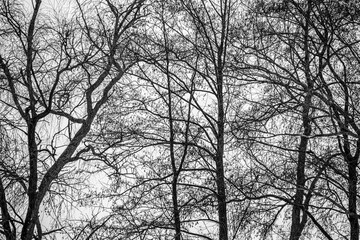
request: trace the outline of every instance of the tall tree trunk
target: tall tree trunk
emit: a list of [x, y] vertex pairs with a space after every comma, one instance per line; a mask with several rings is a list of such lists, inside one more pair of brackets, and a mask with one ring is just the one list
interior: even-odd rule
[[357, 212], [357, 184], [358, 182], [357, 171], [359, 156], [359, 152], [360, 140], [357, 140], [357, 145], [354, 155], [351, 150], [353, 148], [348, 132], [352, 124], [353, 129], [357, 129], [356, 124], [354, 127], [354, 120], [350, 120], [353, 113], [352, 114], [350, 109], [351, 101], [350, 94], [347, 83], [347, 78], [345, 77], [343, 82], [340, 77], [339, 79], [341, 84], [344, 91], [344, 109], [343, 113], [337, 112], [338, 120], [341, 122], [340, 114], [343, 114], [344, 122], [339, 124], [340, 126], [341, 132], [343, 132], [343, 149], [342, 151], [344, 159], [347, 164], [348, 178], [348, 217], [350, 225], [350, 240], [359, 240], [359, 222]]
[[[178, 194], [177, 189], [179, 173], [176, 161], [174, 149], [174, 122], [173, 115], [172, 98], [171, 79], [169, 67], [170, 63], [169, 54], [169, 48], [167, 32], [166, 25], [164, 17], [164, 10], [161, 16], [162, 19], [163, 35], [165, 46], [166, 75], [167, 79], [168, 105], [169, 134], [170, 152], [170, 158], [172, 169], [173, 177], [171, 185], [172, 189], [172, 196], [173, 212], [175, 233], [174, 240], [181, 240], [181, 230], [180, 211], [178, 205]], [[162, 4], [162, 9], [166, 8]]]
[[306, 216], [301, 217], [301, 212], [306, 215], [306, 213], [302, 211], [304, 194], [305, 180], [305, 173], [306, 151], [308, 143], [308, 136], [310, 135], [311, 131], [309, 115], [310, 106], [311, 96], [307, 96], [307, 100], [308, 104], [305, 105], [303, 109], [303, 119], [304, 131], [300, 141], [298, 159], [297, 163], [296, 184], [296, 191], [294, 199], [292, 214], [292, 218], [290, 236], [289, 240], [298, 240], [300, 237], [306, 222]]
[[[217, 79], [218, 103], [218, 113], [217, 126], [218, 130], [217, 135], [217, 149], [215, 163], [216, 161], [216, 178], [217, 190], [218, 206], [219, 228], [219, 240], [228, 240], [227, 210], [226, 195], [226, 189], [224, 169], [224, 158], [223, 160], [224, 152], [224, 136], [225, 114], [224, 110], [223, 89], [223, 81], [222, 70], [219, 70]], [[222, 67], [220, 64], [219, 68], [222, 69]]]
[[[173, 125], [172, 106], [171, 84], [170, 79], [169, 73], [167, 73], [168, 87], [168, 115], [169, 119], [170, 143], [170, 156], [173, 175], [172, 186], [172, 195], [173, 211], [174, 219], [175, 235], [174, 239], [176, 240], [180, 240], [181, 238], [181, 232], [180, 211], [178, 205], [178, 195], [177, 188], [179, 172], [177, 168], [176, 163], [174, 148], [174, 129]], [[166, 66], [168, 72], [169, 68], [169, 62], [167, 57], [167, 61]]]
[[228, 240], [227, 206], [226, 199], [226, 190], [224, 164], [224, 145], [225, 114], [224, 97], [223, 90], [224, 80], [224, 76], [223, 72], [226, 59], [226, 55], [228, 39], [229, 24], [230, 4], [227, 0], [223, 1], [220, 1], [221, 21], [221, 34], [220, 43], [217, 47], [217, 63], [215, 67], [216, 71], [217, 95], [218, 105], [217, 128], [217, 141], [216, 164], [216, 177], [218, 200], [219, 229], [219, 240]]
[[292, 218], [290, 234], [289, 240], [299, 240], [305, 226], [307, 219], [306, 213], [301, 209], [304, 207], [303, 205], [305, 182], [306, 182], [305, 178], [306, 152], [310, 134], [311, 134], [311, 125], [310, 114], [314, 83], [310, 74], [310, 63], [309, 42], [309, 38], [310, 18], [312, 7], [312, 1], [310, 0], [307, 3], [307, 9], [305, 17], [304, 36], [304, 51], [305, 55], [304, 60], [304, 71], [307, 84], [305, 91], [305, 96], [304, 101], [302, 105], [302, 122], [304, 130], [300, 140], [296, 173], [296, 189], [293, 206], [292, 213]]

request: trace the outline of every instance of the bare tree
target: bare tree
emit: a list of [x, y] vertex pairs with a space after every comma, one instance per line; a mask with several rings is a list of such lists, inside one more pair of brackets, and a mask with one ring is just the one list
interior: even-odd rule
[[[348, 4], [329, 1], [283, 1], [279, 2], [265, 1], [256, 2], [257, 15], [254, 13], [254, 27], [256, 34], [245, 37], [244, 43], [250, 46], [249, 42], [253, 41], [253, 47], [247, 48], [245, 52], [250, 57], [245, 60], [244, 71], [248, 73], [248, 81], [258, 87], [263, 95], [256, 99], [248, 99], [250, 112], [249, 118], [250, 122], [240, 121], [245, 126], [238, 126], [249, 141], [248, 149], [258, 166], [266, 172], [263, 176], [257, 176], [254, 180], [255, 185], [262, 181], [262, 177], [268, 180], [271, 184], [261, 183], [258, 195], [249, 193], [248, 197], [252, 199], [276, 199], [292, 205], [291, 224], [289, 235], [283, 234], [291, 239], [298, 239], [307, 234], [306, 227], [313, 226], [327, 239], [333, 239], [332, 233], [342, 235], [326, 225], [323, 220], [328, 219], [340, 212], [344, 214], [348, 211], [345, 207], [335, 201], [333, 194], [342, 199], [342, 191], [338, 187], [336, 181], [344, 181], [340, 178], [330, 176], [329, 172], [345, 173], [340, 169], [343, 164], [339, 162], [340, 152], [336, 145], [336, 136], [341, 132], [332, 126], [332, 122], [336, 119], [332, 109], [327, 108], [334, 101], [339, 102], [346, 101], [346, 94], [338, 95], [338, 90], [328, 86], [330, 80], [335, 71], [330, 69], [334, 63], [350, 67], [344, 55], [338, 55], [345, 47], [335, 39], [342, 39], [347, 34], [341, 33], [345, 28], [352, 29], [349, 25]], [[277, 164], [261, 154], [264, 149], [269, 156], [276, 157], [280, 164], [293, 166], [296, 172], [285, 167], [281, 175]], [[322, 213], [331, 208], [338, 209], [326, 216]], [[292, 189], [289, 184], [294, 186], [294, 196], [284, 189]], [[356, 221], [352, 222], [351, 232], [356, 232]], [[348, 89], [352, 84], [342, 84], [342, 89]], [[275, 185], [275, 179], [285, 185]], [[262, 88], [262, 83], [269, 84], [266, 88]], [[259, 143], [263, 145], [263, 150], [257, 147]], [[265, 191], [269, 186], [271, 194]], [[341, 191], [335, 194], [333, 188]], [[298, 124], [302, 129], [295, 128]], [[338, 230], [342, 224], [340, 220]], [[322, 190], [328, 188], [328, 192]], [[281, 216], [277, 213], [275, 217]]]
[[[53, 188], [62, 181], [67, 182], [61, 176], [67, 167], [91, 149], [82, 144], [91, 128], [92, 123], [109, 97], [114, 86], [123, 78], [127, 71], [136, 61], [131, 43], [133, 39], [133, 28], [143, 14], [142, 9], [144, 1], [132, 1], [121, 6], [110, 1], [101, 1], [90, 3], [77, 1], [73, 6], [76, 11], [71, 19], [58, 19], [54, 16], [46, 15], [41, 0], [36, 0], [32, 6], [26, 6], [16, 1], [5, 1], [1, 2], [1, 21], [5, 27], [2, 31], [0, 40], [5, 48], [1, 50], [0, 63], [3, 90], [10, 94], [11, 99], [2, 100], [2, 104], [11, 106], [13, 117], [22, 119], [18, 128], [22, 133], [26, 149], [21, 149], [27, 158], [15, 160], [23, 163], [23, 168], [19, 170], [17, 179], [12, 178], [6, 170], [2, 168], [1, 178], [2, 194], [1, 202], [2, 216], [6, 216], [2, 226], [2, 233], [6, 239], [20, 238], [24, 240], [35, 238], [40, 239], [46, 235], [42, 228], [48, 228], [41, 221], [44, 200]], [[22, 186], [23, 195], [19, 195], [24, 205], [19, 209], [14, 208], [9, 200], [13, 193], [11, 189], [14, 180]], [[58, 125], [60, 130], [54, 131], [54, 120]], [[32, 13], [28, 19], [26, 12]], [[50, 229], [50, 234], [55, 229]]]

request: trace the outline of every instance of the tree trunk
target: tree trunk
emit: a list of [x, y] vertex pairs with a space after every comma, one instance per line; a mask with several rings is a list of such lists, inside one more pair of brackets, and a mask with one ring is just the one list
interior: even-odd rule
[[172, 185], [172, 193], [173, 209], [174, 219], [175, 235], [174, 239], [176, 240], [180, 240], [181, 238], [181, 226], [180, 217], [180, 213], [178, 205], [177, 186], [177, 181], [178, 175], [179, 174], [175, 173], [174, 174]]
[[222, 240], [227, 240], [228, 238], [227, 214], [226, 193], [225, 188], [226, 190], [224, 178], [223, 158], [219, 153], [218, 155], [216, 165], [216, 173], [217, 193], [218, 205], [219, 227], [219, 239]]
[[[224, 171], [224, 164], [223, 160], [224, 150], [224, 131], [225, 117], [223, 97], [223, 81], [222, 72], [219, 70], [217, 79], [218, 95], [218, 115], [217, 128], [218, 126], [217, 141], [216, 164], [216, 176], [217, 192], [218, 206], [219, 228], [219, 240], [228, 240], [227, 212], [226, 193], [226, 189]], [[220, 64], [219, 68], [222, 69], [222, 67]]]
[[[306, 213], [302, 210], [303, 206], [304, 191], [305, 185], [305, 174], [306, 152], [310, 134], [311, 134], [311, 125], [310, 114], [314, 83], [310, 74], [310, 64], [309, 41], [309, 27], [312, 1], [309, 0], [305, 17], [304, 38], [304, 71], [306, 79], [307, 84], [305, 96], [304, 101], [302, 105], [302, 122], [304, 130], [300, 140], [296, 173], [296, 192], [294, 198], [290, 235], [289, 240], [299, 240], [306, 223], [307, 219]], [[303, 216], [300, 216], [302, 212]]]
[[4, 234], [6, 238], [6, 240], [16, 240], [16, 231], [14, 228], [12, 231], [10, 224], [11, 219], [9, 214], [7, 206], [7, 202], [6, 198], [5, 191], [2, 180], [0, 177], [0, 199], [1, 217], [2, 225]]
[[[181, 238], [181, 232], [180, 211], [178, 205], [178, 197], [177, 188], [179, 172], [177, 168], [176, 163], [174, 148], [174, 129], [173, 124], [172, 107], [172, 103], [171, 86], [169, 74], [167, 74], [168, 86], [168, 115], [169, 119], [170, 143], [170, 156], [172, 168], [173, 175], [172, 186], [172, 197], [173, 209], [174, 221], [175, 235], [174, 239], [176, 240], [180, 240]], [[169, 62], [167, 58], [167, 65], [166, 67], [168, 72]]]
[[30, 176], [29, 176], [28, 199], [28, 207], [26, 216], [24, 224], [22, 229], [21, 236], [21, 240], [30, 240], [32, 237], [37, 219], [37, 212], [35, 215], [35, 219], [33, 212], [36, 211], [35, 204], [36, 206], [37, 197], [38, 169], [37, 165], [38, 159], [38, 153], [36, 139], [36, 122], [32, 119], [28, 121], [28, 142], [29, 162]]

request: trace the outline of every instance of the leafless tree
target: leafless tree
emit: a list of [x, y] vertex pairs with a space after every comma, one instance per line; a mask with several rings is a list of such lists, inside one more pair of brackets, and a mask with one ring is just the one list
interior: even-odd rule
[[[12, 174], [2, 166], [1, 178], [2, 194], [1, 203], [2, 217], [2, 233], [6, 239], [40, 239], [57, 230], [49, 229], [47, 233], [42, 229], [52, 226], [46, 226], [42, 219], [45, 200], [56, 186], [72, 182], [65, 179], [70, 176], [67, 168], [81, 158], [84, 153], [92, 150], [83, 144], [94, 120], [109, 97], [113, 88], [124, 76], [129, 68], [137, 61], [131, 43], [134, 39], [134, 26], [144, 14], [142, 8], [144, 1], [133, 1], [123, 4], [107, 1], [86, 2], [82, 1], [73, 2], [72, 8], [77, 12], [71, 14], [71, 19], [65, 17], [48, 15], [44, 4], [39, 0], [28, 6], [19, 1], [1, 1], [0, 13], [1, 21], [4, 27], [1, 31], [1, 45], [0, 62], [2, 89], [11, 96], [7, 99], [2, 99], [1, 104], [11, 108], [6, 122], [21, 119], [14, 126], [21, 132], [20, 136], [23, 140], [22, 157], [13, 160], [22, 167]], [[16, 196], [23, 205], [16, 209], [10, 201], [14, 192], [14, 184], [22, 187], [17, 189], [22, 192]]]

